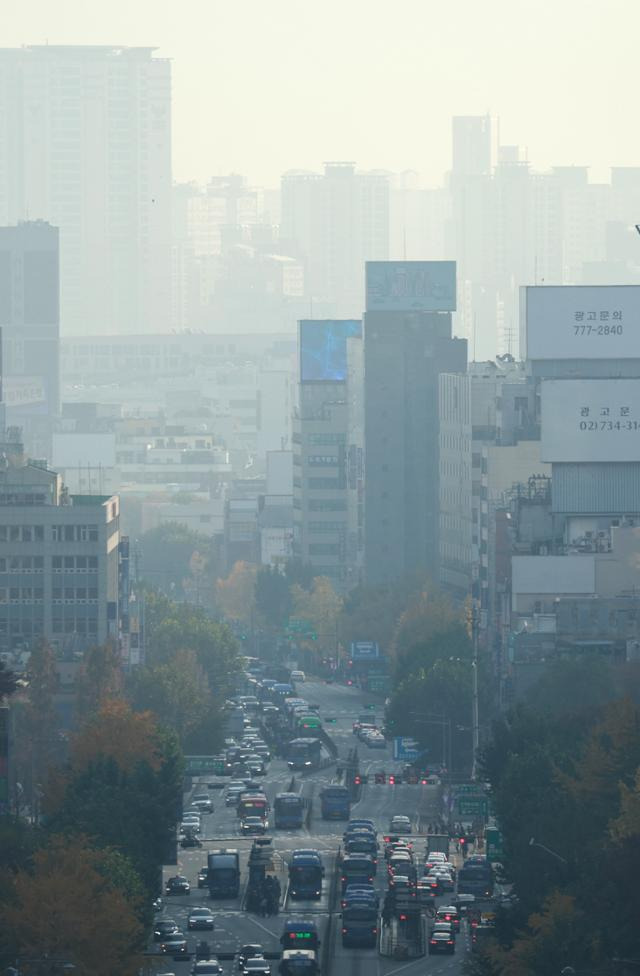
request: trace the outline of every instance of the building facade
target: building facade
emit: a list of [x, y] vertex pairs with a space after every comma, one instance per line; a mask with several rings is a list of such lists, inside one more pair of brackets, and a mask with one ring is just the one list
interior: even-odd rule
[[153, 332], [169, 330], [171, 302], [171, 90], [170, 61], [154, 57], [152, 48], [45, 45], [0, 51], [0, 116], [3, 120], [3, 135], [0, 141], [0, 226], [33, 219], [48, 220], [60, 229], [61, 281], [61, 321], [64, 334]]
[[82, 654], [90, 646], [119, 639], [119, 501], [117, 496], [68, 495], [57, 473], [32, 463], [16, 466], [5, 463], [0, 476], [0, 648], [9, 654], [28, 652], [36, 641], [46, 638], [60, 656]]

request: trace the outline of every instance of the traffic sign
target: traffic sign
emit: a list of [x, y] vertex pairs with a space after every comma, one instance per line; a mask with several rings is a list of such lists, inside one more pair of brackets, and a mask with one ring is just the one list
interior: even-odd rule
[[484, 795], [485, 791], [483, 784], [477, 783], [465, 783], [463, 784], [458, 784], [454, 786], [454, 791], [456, 795], [463, 794], [469, 794]]
[[424, 753], [420, 750], [418, 742], [412, 737], [394, 737], [393, 744], [393, 758], [396, 760], [403, 760], [412, 761], [419, 758]]
[[486, 857], [489, 862], [501, 861], [503, 856], [503, 840], [501, 832], [498, 828], [487, 828], [485, 833], [486, 851]]
[[190, 776], [207, 774], [220, 775], [224, 774], [225, 761], [223, 757], [209, 756], [185, 756], [185, 773]]
[[461, 797], [457, 799], [457, 811], [460, 816], [479, 816], [486, 817], [488, 814], [488, 802], [486, 797]]

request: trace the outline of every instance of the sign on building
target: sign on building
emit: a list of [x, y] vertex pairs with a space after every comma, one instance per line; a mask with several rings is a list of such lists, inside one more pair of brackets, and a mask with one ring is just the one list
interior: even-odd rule
[[368, 261], [366, 265], [366, 311], [398, 311], [448, 312], [456, 310], [456, 263], [452, 261]]
[[521, 349], [526, 351], [526, 358], [532, 360], [567, 359], [601, 359], [640, 358], [640, 285], [617, 286], [529, 286], [521, 289], [520, 321], [524, 334], [521, 338]]
[[546, 380], [541, 383], [541, 460], [548, 462], [616, 462], [640, 460], [640, 383], [635, 379], [590, 379], [586, 380]]

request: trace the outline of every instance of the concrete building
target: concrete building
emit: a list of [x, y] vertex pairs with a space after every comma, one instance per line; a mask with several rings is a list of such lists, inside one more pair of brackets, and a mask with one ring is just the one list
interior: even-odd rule
[[298, 404], [293, 423], [293, 493], [295, 554], [304, 562], [313, 566], [317, 574], [330, 577], [336, 590], [345, 590], [356, 583], [351, 579], [349, 554], [350, 522], [349, 431], [348, 379], [350, 372], [350, 345], [361, 346], [361, 323], [357, 320], [302, 320], [299, 325], [300, 377]]
[[61, 320], [63, 333], [76, 335], [162, 331], [170, 327], [171, 299], [171, 92], [170, 61], [153, 56], [153, 48], [44, 45], [0, 50], [0, 118], [4, 119], [0, 147], [0, 226], [32, 219], [46, 219], [60, 229], [61, 279]]
[[52, 428], [60, 409], [60, 371], [59, 338], [60, 329], [59, 284], [60, 265], [58, 228], [43, 221], [29, 221], [10, 227], [0, 227], [0, 313], [2, 380], [2, 397], [5, 409], [5, 424], [22, 427], [28, 451], [35, 456], [50, 456]]
[[60, 655], [82, 653], [92, 645], [119, 638], [119, 500], [117, 496], [75, 496], [67, 493], [58, 474], [32, 463], [16, 467], [6, 464], [0, 472], [0, 647], [5, 652], [29, 651], [35, 641], [46, 638]]
[[446, 373], [466, 373], [467, 341], [452, 337], [452, 312], [455, 307], [455, 265], [451, 262], [382, 262], [367, 264], [367, 307], [364, 323], [365, 573], [368, 584], [397, 582], [414, 573], [428, 574], [434, 581], [440, 580], [440, 462], [439, 375]]
[[438, 447], [439, 517], [438, 539], [439, 547], [439, 583], [442, 588], [463, 598], [468, 595], [471, 585], [472, 557], [472, 527], [471, 426], [470, 382], [468, 375], [443, 373], [438, 378], [439, 443]]
[[389, 227], [390, 189], [387, 174], [374, 172], [357, 172], [353, 162], [326, 162], [323, 174], [293, 171], [283, 174], [281, 186], [282, 194], [281, 241], [286, 243], [305, 261], [305, 285], [307, 298], [326, 300], [333, 306], [333, 314], [337, 317], [359, 316], [363, 305], [363, 268], [367, 260], [386, 260], [389, 256]]

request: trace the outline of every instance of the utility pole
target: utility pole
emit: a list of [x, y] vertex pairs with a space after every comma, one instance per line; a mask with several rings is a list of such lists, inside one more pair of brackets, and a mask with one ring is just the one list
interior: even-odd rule
[[473, 752], [471, 778], [474, 782], [477, 778], [477, 762], [479, 747], [479, 717], [478, 684], [478, 645], [479, 613], [476, 601], [474, 601], [471, 611], [472, 637], [472, 651], [473, 655], [472, 666], [472, 746]]

